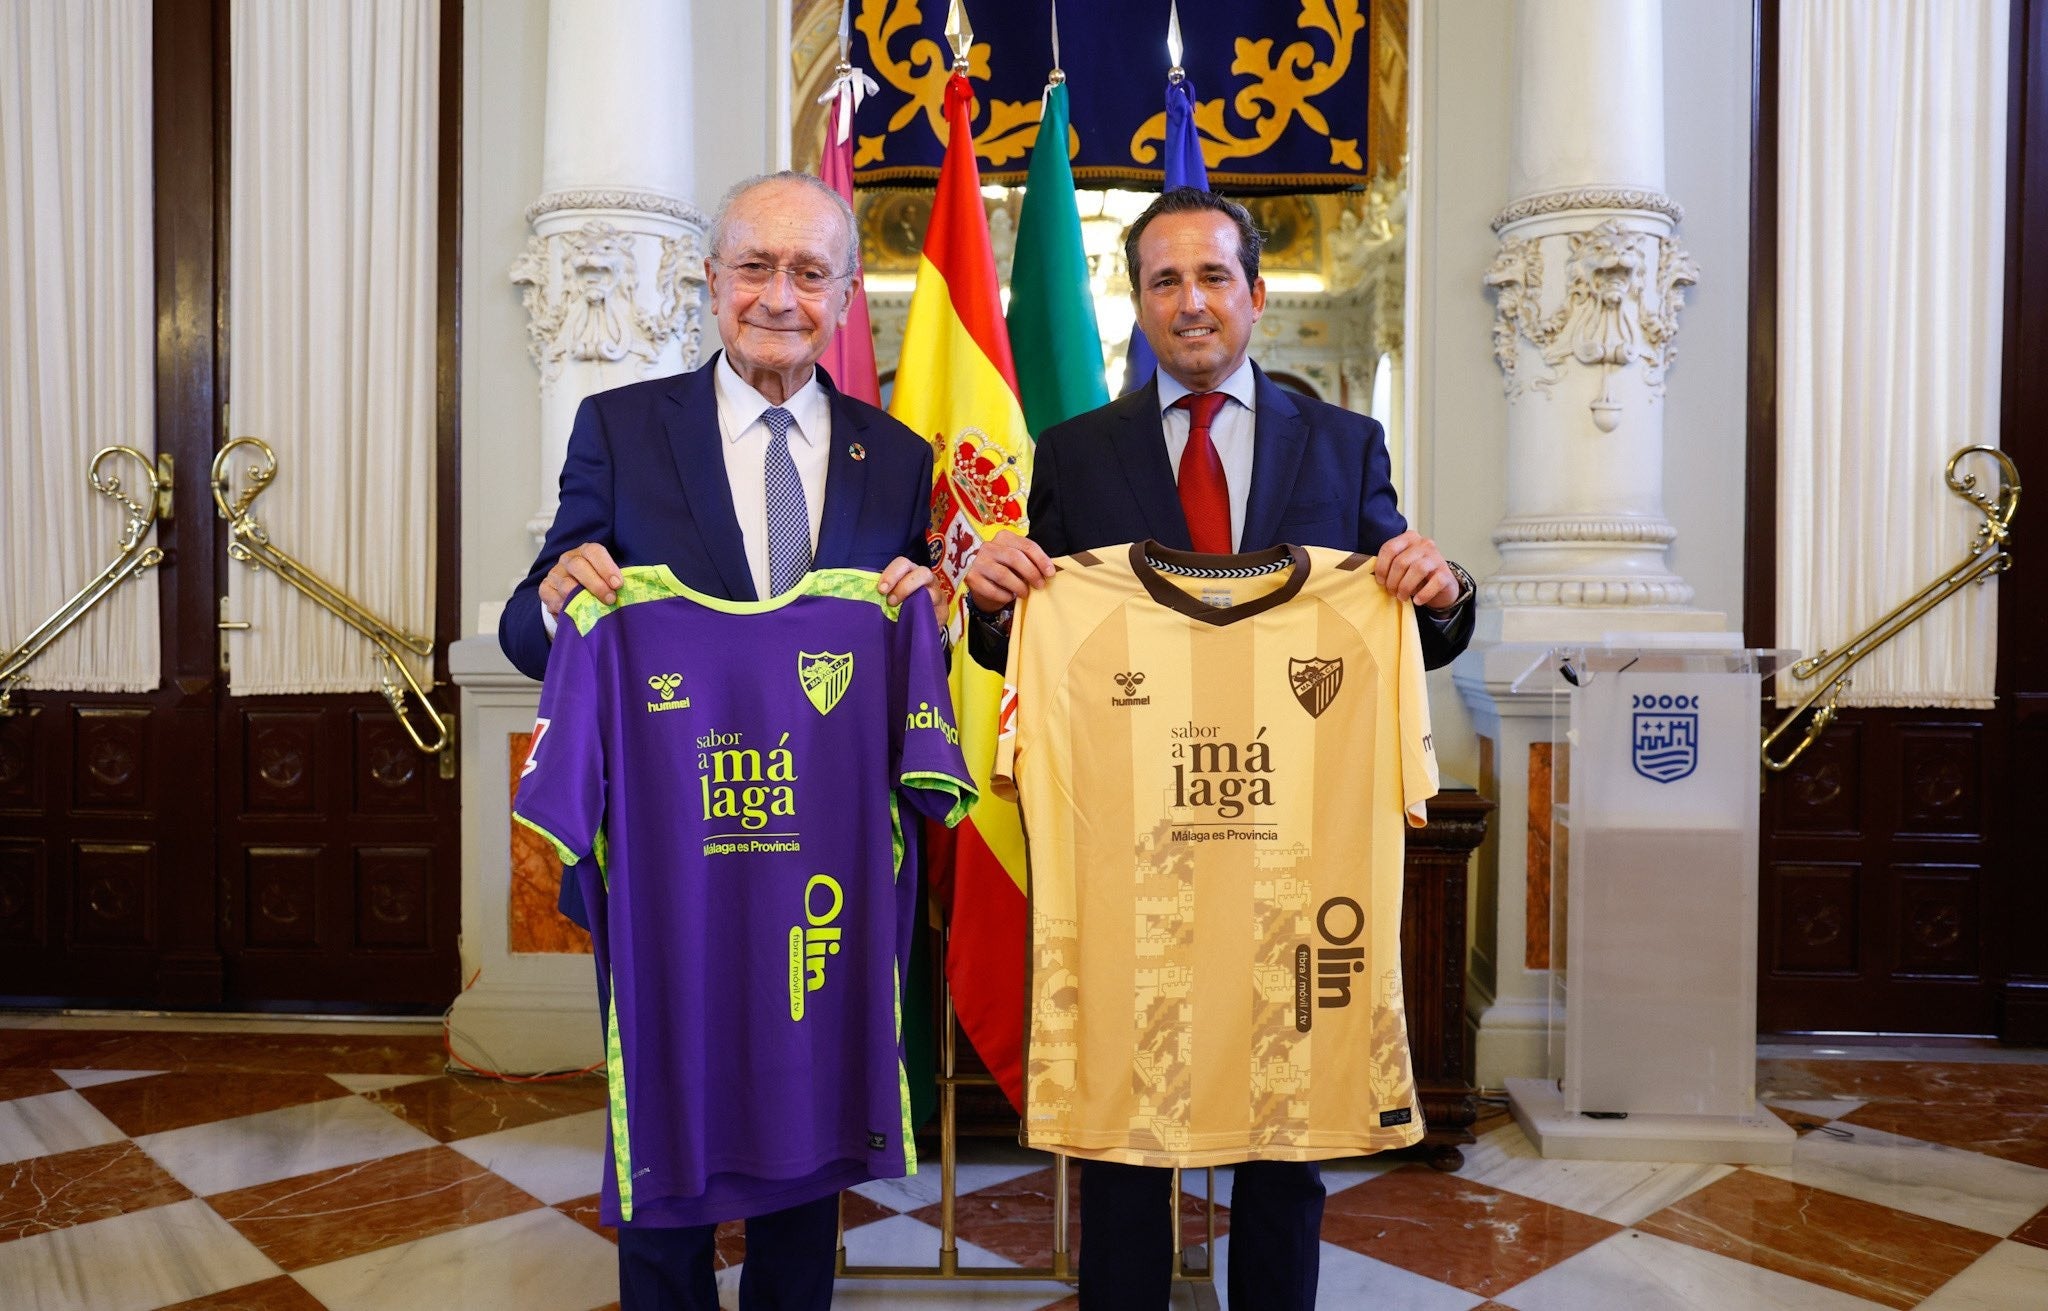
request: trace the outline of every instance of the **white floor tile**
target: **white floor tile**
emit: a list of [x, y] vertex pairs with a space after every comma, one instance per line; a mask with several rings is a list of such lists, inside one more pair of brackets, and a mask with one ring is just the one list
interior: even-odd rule
[[2048, 1249], [2007, 1241], [1996, 1246], [1921, 1304], [1917, 1311], [2038, 1311], [2048, 1303]]
[[75, 1091], [61, 1091], [0, 1102], [0, 1163], [65, 1152], [117, 1141], [126, 1136]]
[[1732, 1166], [1722, 1165], [1543, 1159], [1518, 1125], [1511, 1124], [1490, 1132], [1464, 1149], [1465, 1163], [1457, 1177], [1629, 1226], [1734, 1171]]
[[[937, 1267], [941, 1236], [939, 1229], [906, 1215], [898, 1215], [850, 1230], [846, 1235], [847, 1259], [852, 1265]], [[960, 1238], [957, 1242], [960, 1266], [970, 1268], [1016, 1267], [1017, 1263]]]
[[[1454, 1287], [1335, 1245], [1323, 1242], [1317, 1293], [1317, 1311], [1358, 1311], [1362, 1308], [1398, 1308], [1402, 1311], [1466, 1311], [1486, 1300]], [[1219, 1241], [1217, 1288], [1219, 1303], [1228, 1308], [1227, 1284], [1229, 1238]]]
[[1497, 1301], [1521, 1311], [1872, 1311], [1880, 1305], [1744, 1262], [1632, 1230], [1624, 1230], [1497, 1296]]
[[[1332, 1195], [1398, 1168], [1408, 1161], [1382, 1157], [1367, 1157], [1322, 1162], [1322, 1174], [1327, 1193]], [[1229, 1205], [1227, 1193], [1219, 1200]]]
[[11, 1311], [145, 1311], [275, 1276], [280, 1269], [200, 1200], [189, 1200], [73, 1227], [37, 1234], [0, 1245], [0, 1300]]
[[1807, 1100], [1766, 1097], [1762, 1099], [1767, 1105], [1791, 1110], [1812, 1118], [1816, 1122], [1824, 1124], [1845, 1117], [1866, 1103], [1861, 1099], [1839, 1099]]
[[138, 1137], [135, 1143], [194, 1193], [203, 1196], [435, 1146], [434, 1140], [405, 1122], [357, 1097], [338, 1098]]
[[[997, 1280], [953, 1283], [919, 1280], [841, 1280], [834, 1286], [833, 1311], [1037, 1311], [1066, 1297], [1071, 1290], [1056, 1282]], [[739, 1305], [735, 1290], [729, 1297], [721, 1286], [721, 1307], [728, 1311], [736, 1311]]]
[[1800, 1137], [1789, 1166], [1751, 1167], [1759, 1172], [2004, 1237], [2048, 1204], [2048, 1170], [1854, 1125], [1838, 1123], [1829, 1127], [1843, 1134], [1816, 1131]]
[[614, 1245], [556, 1211], [543, 1208], [296, 1272], [294, 1278], [332, 1311], [449, 1311], [453, 1308], [518, 1308], [522, 1311], [583, 1311], [618, 1298], [617, 1257]]
[[467, 1156], [549, 1205], [597, 1193], [602, 1185], [608, 1112], [601, 1109], [460, 1140], [449, 1144], [452, 1149]]
[[80, 1070], [58, 1070], [52, 1071], [74, 1089], [79, 1089], [154, 1075], [163, 1071], [141, 1070], [84, 1069]]

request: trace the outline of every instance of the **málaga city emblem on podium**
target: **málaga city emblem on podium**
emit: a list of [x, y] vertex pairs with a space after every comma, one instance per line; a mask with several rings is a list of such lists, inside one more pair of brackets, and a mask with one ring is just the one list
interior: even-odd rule
[[1290, 686], [1298, 702], [1312, 717], [1319, 718], [1335, 698], [1343, 682], [1343, 662], [1341, 658], [1327, 660], [1290, 658], [1289, 663]]
[[805, 695], [821, 714], [829, 714], [837, 705], [847, 690], [853, 673], [854, 657], [852, 653], [809, 653], [800, 651], [798, 665], [799, 678]]
[[1632, 763], [1637, 773], [1658, 783], [1673, 783], [1692, 774], [1697, 767], [1699, 735], [1698, 697], [1648, 694], [1637, 696], [1632, 722]]

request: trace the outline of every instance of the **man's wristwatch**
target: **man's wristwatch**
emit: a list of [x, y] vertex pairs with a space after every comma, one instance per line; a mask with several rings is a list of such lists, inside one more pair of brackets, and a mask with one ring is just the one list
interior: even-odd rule
[[1459, 585], [1459, 591], [1448, 609], [1456, 609], [1474, 596], [1476, 592], [1476, 584], [1469, 572], [1455, 561], [1446, 560], [1446, 566], [1453, 574]]

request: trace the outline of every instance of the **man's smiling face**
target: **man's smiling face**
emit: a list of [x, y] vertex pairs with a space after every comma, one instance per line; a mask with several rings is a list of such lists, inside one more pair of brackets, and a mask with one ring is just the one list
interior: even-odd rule
[[[739, 374], [750, 381], [765, 373], [786, 377], [806, 369], [823, 355], [839, 327], [843, 326], [851, 300], [851, 271], [841, 268], [849, 242], [842, 216], [826, 197], [797, 182], [774, 182], [750, 189], [731, 203], [721, 249], [706, 264], [714, 310], [726, 350]], [[757, 292], [739, 286], [734, 267], [751, 262], [786, 270], [811, 268], [837, 276], [822, 299], [806, 299], [788, 273], [779, 273]]]
[[1226, 214], [1211, 210], [1161, 214], [1145, 226], [1138, 243], [1139, 268], [1132, 271], [1138, 322], [1163, 369], [1193, 391], [1211, 391], [1239, 368], [1247, 353], [1252, 327], [1262, 315], [1266, 295], [1263, 278], [1247, 282], [1241, 262], [1238, 230]]

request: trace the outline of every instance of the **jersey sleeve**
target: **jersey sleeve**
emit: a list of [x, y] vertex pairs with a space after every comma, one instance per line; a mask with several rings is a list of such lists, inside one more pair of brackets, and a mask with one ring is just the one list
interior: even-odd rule
[[1403, 805], [1410, 827], [1420, 827], [1427, 823], [1426, 802], [1439, 791], [1438, 767], [1434, 752], [1424, 657], [1421, 644], [1420, 624], [1413, 606], [1401, 605], [1400, 610], [1401, 637], [1398, 679], [1399, 701], [1398, 719], [1401, 744], [1401, 776]]
[[965, 761], [947, 679], [947, 667], [938, 629], [921, 601], [913, 600], [894, 620], [894, 643], [902, 676], [894, 681], [900, 690], [901, 714], [897, 753], [897, 777], [902, 793], [922, 815], [952, 828], [967, 816], [979, 796]]
[[550, 651], [533, 738], [519, 778], [512, 817], [547, 840], [567, 867], [593, 854], [603, 822], [606, 775], [601, 727], [603, 690], [595, 665], [593, 641], [573, 624], [562, 624]]

